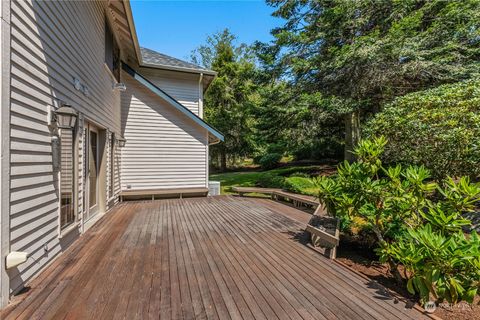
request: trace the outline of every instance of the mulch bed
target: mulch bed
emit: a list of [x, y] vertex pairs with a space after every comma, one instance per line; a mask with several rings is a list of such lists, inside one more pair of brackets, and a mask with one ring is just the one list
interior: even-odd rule
[[[386, 287], [390, 290], [410, 300], [418, 300], [406, 290], [406, 286], [398, 286], [394, 278], [390, 275], [388, 265], [379, 263], [376, 259], [374, 252], [364, 248], [360, 248], [351, 243], [342, 242], [337, 252], [337, 260], [347, 265], [351, 268]], [[480, 297], [477, 297], [473, 305], [466, 303], [460, 303], [452, 307], [447, 303], [441, 304], [433, 314], [445, 320], [452, 320], [456, 319], [467, 320], [480, 320]], [[399, 271], [403, 274], [403, 270]]]

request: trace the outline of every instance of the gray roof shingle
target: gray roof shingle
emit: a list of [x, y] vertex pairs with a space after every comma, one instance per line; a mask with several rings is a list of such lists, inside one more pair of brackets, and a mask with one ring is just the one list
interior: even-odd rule
[[144, 64], [146, 64], [161, 67], [167, 67], [182, 68], [194, 70], [201, 72], [203, 71], [212, 72], [212, 71], [208, 69], [189, 62], [184, 61], [161, 53], [155, 51], [147, 48], [141, 47], [140, 50], [141, 50], [142, 60]]

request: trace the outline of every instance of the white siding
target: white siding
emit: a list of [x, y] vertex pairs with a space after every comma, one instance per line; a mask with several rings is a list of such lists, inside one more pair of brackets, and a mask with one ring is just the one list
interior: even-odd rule
[[[104, 66], [104, 11], [106, 3], [98, 1], [27, 1], [11, 1], [11, 150], [10, 219], [11, 231], [10, 236], [11, 250], [27, 251], [31, 256], [27, 262], [11, 272], [11, 289], [15, 291], [68, 246], [74, 236], [58, 239], [58, 189], [57, 172], [53, 172], [51, 140], [52, 134], [47, 126], [47, 108], [58, 104], [58, 99], [68, 102], [87, 117], [100, 125], [120, 134], [120, 95], [112, 90], [112, 82], [109, 74]], [[72, 82], [77, 79], [88, 88], [89, 95], [75, 89]], [[82, 142], [79, 140], [79, 156], [83, 155]], [[83, 186], [80, 180], [78, 191], [81, 196]], [[48, 246], [48, 251], [44, 252], [44, 245]], [[84, 168], [80, 161], [78, 169]], [[80, 205], [84, 199], [79, 198]]]
[[[135, 80], [125, 74], [123, 78], [126, 83], [127, 91], [122, 94], [122, 124], [127, 142], [125, 147], [121, 151], [122, 190], [163, 189], [168, 189], [190, 187], [206, 187], [206, 165], [207, 161], [206, 150], [207, 146], [206, 131], [182, 114]], [[195, 88], [198, 93], [198, 84]]]
[[191, 111], [197, 115], [201, 116], [203, 115], [199, 115], [199, 99], [200, 95], [199, 84], [199, 74], [163, 70], [151, 68], [141, 68], [139, 72], [146, 78], [189, 109]]

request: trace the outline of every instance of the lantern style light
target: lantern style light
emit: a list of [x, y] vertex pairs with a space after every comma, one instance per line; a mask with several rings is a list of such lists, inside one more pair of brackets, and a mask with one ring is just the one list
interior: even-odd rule
[[64, 104], [56, 110], [54, 112], [58, 128], [65, 129], [74, 129], [76, 124], [76, 122], [78, 115], [77, 111], [74, 108], [67, 104]]
[[119, 137], [117, 140], [119, 147], [122, 148], [124, 147], [126, 143], [126, 139], [122, 138], [124, 137]]
[[113, 86], [113, 90], [117, 90], [122, 92], [126, 91], [127, 87], [126, 87], [125, 83], [115, 83]]

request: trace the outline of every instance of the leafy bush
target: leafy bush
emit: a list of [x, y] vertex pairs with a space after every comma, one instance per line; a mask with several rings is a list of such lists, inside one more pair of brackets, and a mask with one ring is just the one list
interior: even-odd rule
[[446, 300], [450, 303], [456, 303], [462, 300], [472, 303], [475, 296], [480, 288], [480, 240], [475, 230], [469, 237], [462, 232], [462, 227], [470, 225], [470, 221], [462, 218], [461, 212], [473, 211], [480, 192], [480, 185], [470, 184], [469, 178], [462, 178], [457, 182], [451, 179], [446, 180], [443, 186], [437, 186], [437, 190], [443, 197], [435, 203], [429, 202], [427, 207], [420, 211], [425, 225], [414, 229], [410, 229], [394, 243], [379, 250], [382, 260], [392, 257], [404, 265], [411, 275], [407, 284], [407, 288], [411, 293], [418, 292], [425, 303], [432, 297], [441, 301]]
[[264, 155], [265, 154], [257, 154], [253, 156], [253, 160], [252, 158], [254, 164], [258, 164], [259, 166], [260, 162], [260, 161]]
[[283, 156], [279, 153], [268, 153], [260, 158], [259, 163], [262, 169], [267, 170], [272, 169], [278, 166], [282, 157]]
[[302, 176], [292, 176], [285, 179], [284, 189], [295, 193], [299, 193], [310, 194], [315, 193], [316, 187], [314, 183], [311, 178], [306, 177]]
[[[326, 207], [329, 213], [348, 220], [358, 216], [365, 220], [377, 237], [379, 242], [394, 238], [407, 220], [413, 224], [419, 215], [419, 210], [424, 205], [426, 198], [435, 188], [433, 184], [426, 182], [429, 175], [428, 170], [423, 167], [415, 167], [411, 166], [404, 169], [399, 165], [387, 169], [383, 169], [380, 157], [387, 142], [384, 138], [379, 138], [372, 141], [366, 140], [362, 141], [356, 151], [358, 161], [351, 164], [346, 161], [337, 167], [337, 176], [333, 178], [321, 177], [316, 180], [320, 190], [320, 198]], [[413, 210], [416, 214], [412, 215]]]
[[285, 178], [281, 176], [271, 173], [266, 173], [261, 175], [260, 175], [257, 181], [257, 185], [258, 187], [269, 188], [283, 188], [285, 183]]
[[341, 139], [337, 137], [333, 136], [329, 136], [325, 137], [318, 137], [314, 140], [310, 142], [304, 142], [296, 144], [292, 152], [295, 160], [311, 160], [334, 159], [343, 159], [343, 155], [344, 147]]
[[274, 171], [278, 174], [285, 177], [295, 176], [299, 176], [310, 177], [315, 173], [322, 170], [320, 166], [304, 166], [302, 167], [285, 167], [277, 169]]
[[367, 136], [385, 135], [389, 142], [383, 155], [383, 161], [390, 163], [407, 163], [426, 166], [430, 170], [435, 178], [441, 179], [447, 176], [458, 176], [467, 175], [476, 178], [480, 173], [480, 80], [476, 79], [449, 85], [445, 85], [429, 90], [409, 94], [395, 100], [367, 124], [365, 132]]
[[418, 292], [423, 302], [429, 301], [431, 297], [440, 301], [446, 300], [450, 303], [456, 303], [462, 300], [472, 303], [480, 288], [480, 239], [475, 231], [468, 238], [461, 230], [451, 233], [439, 230], [429, 223], [417, 229], [409, 229], [407, 234], [397, 242], [382, 250], [385, 257], [393, 257], [405, 266], [411, 275], [407, 283], [407, 290], [412, 293]]
[[389, 264], [392, 273], [398, 281], [402, 281], [398, 268], [399, 263], [403, 264], [409, 272], [408, 289], [412, 292], [418, 292], [424, 302], [429, 300], [430, 295], [440, 301], [444, 299], [451, 302], [465, 300], [470, 302], [480, 288], [479, 268], [480, 264], [480, 249], [476, 233], [469, 237], [463, 235], [461, 228], [471, 222], [462, 218], [461, 213], [473, 210], [474, 205], [480, 198], [480, 185], [470, 183], [468, 178], [463, 177], [457, 181], [449, 178], [438, 184], [430, 181], [430, 172], [424, 167], [411, 166], [404, 168], [400, 165], [385, 168], [380, 159], [388, 142], [382, 137], [361, 141], [356, 151], [358, 161], [352, 164], [345, 162], [338, 167], [337, 177], [320, 177], [315, 181], [319, 189], [319, 197], [329, 213], [340, 218], [345, 229], [351, 227], [354, 221], [362, 221], [364, 230], [371, 229], [377, 240], [377, 251], [381, 261]]
[[304, 172], [295, 172], [291, 174], [290, 173], [290, 177], [298, 177], [307, 178], [311, 178], [311, 177], [308, 173]]

